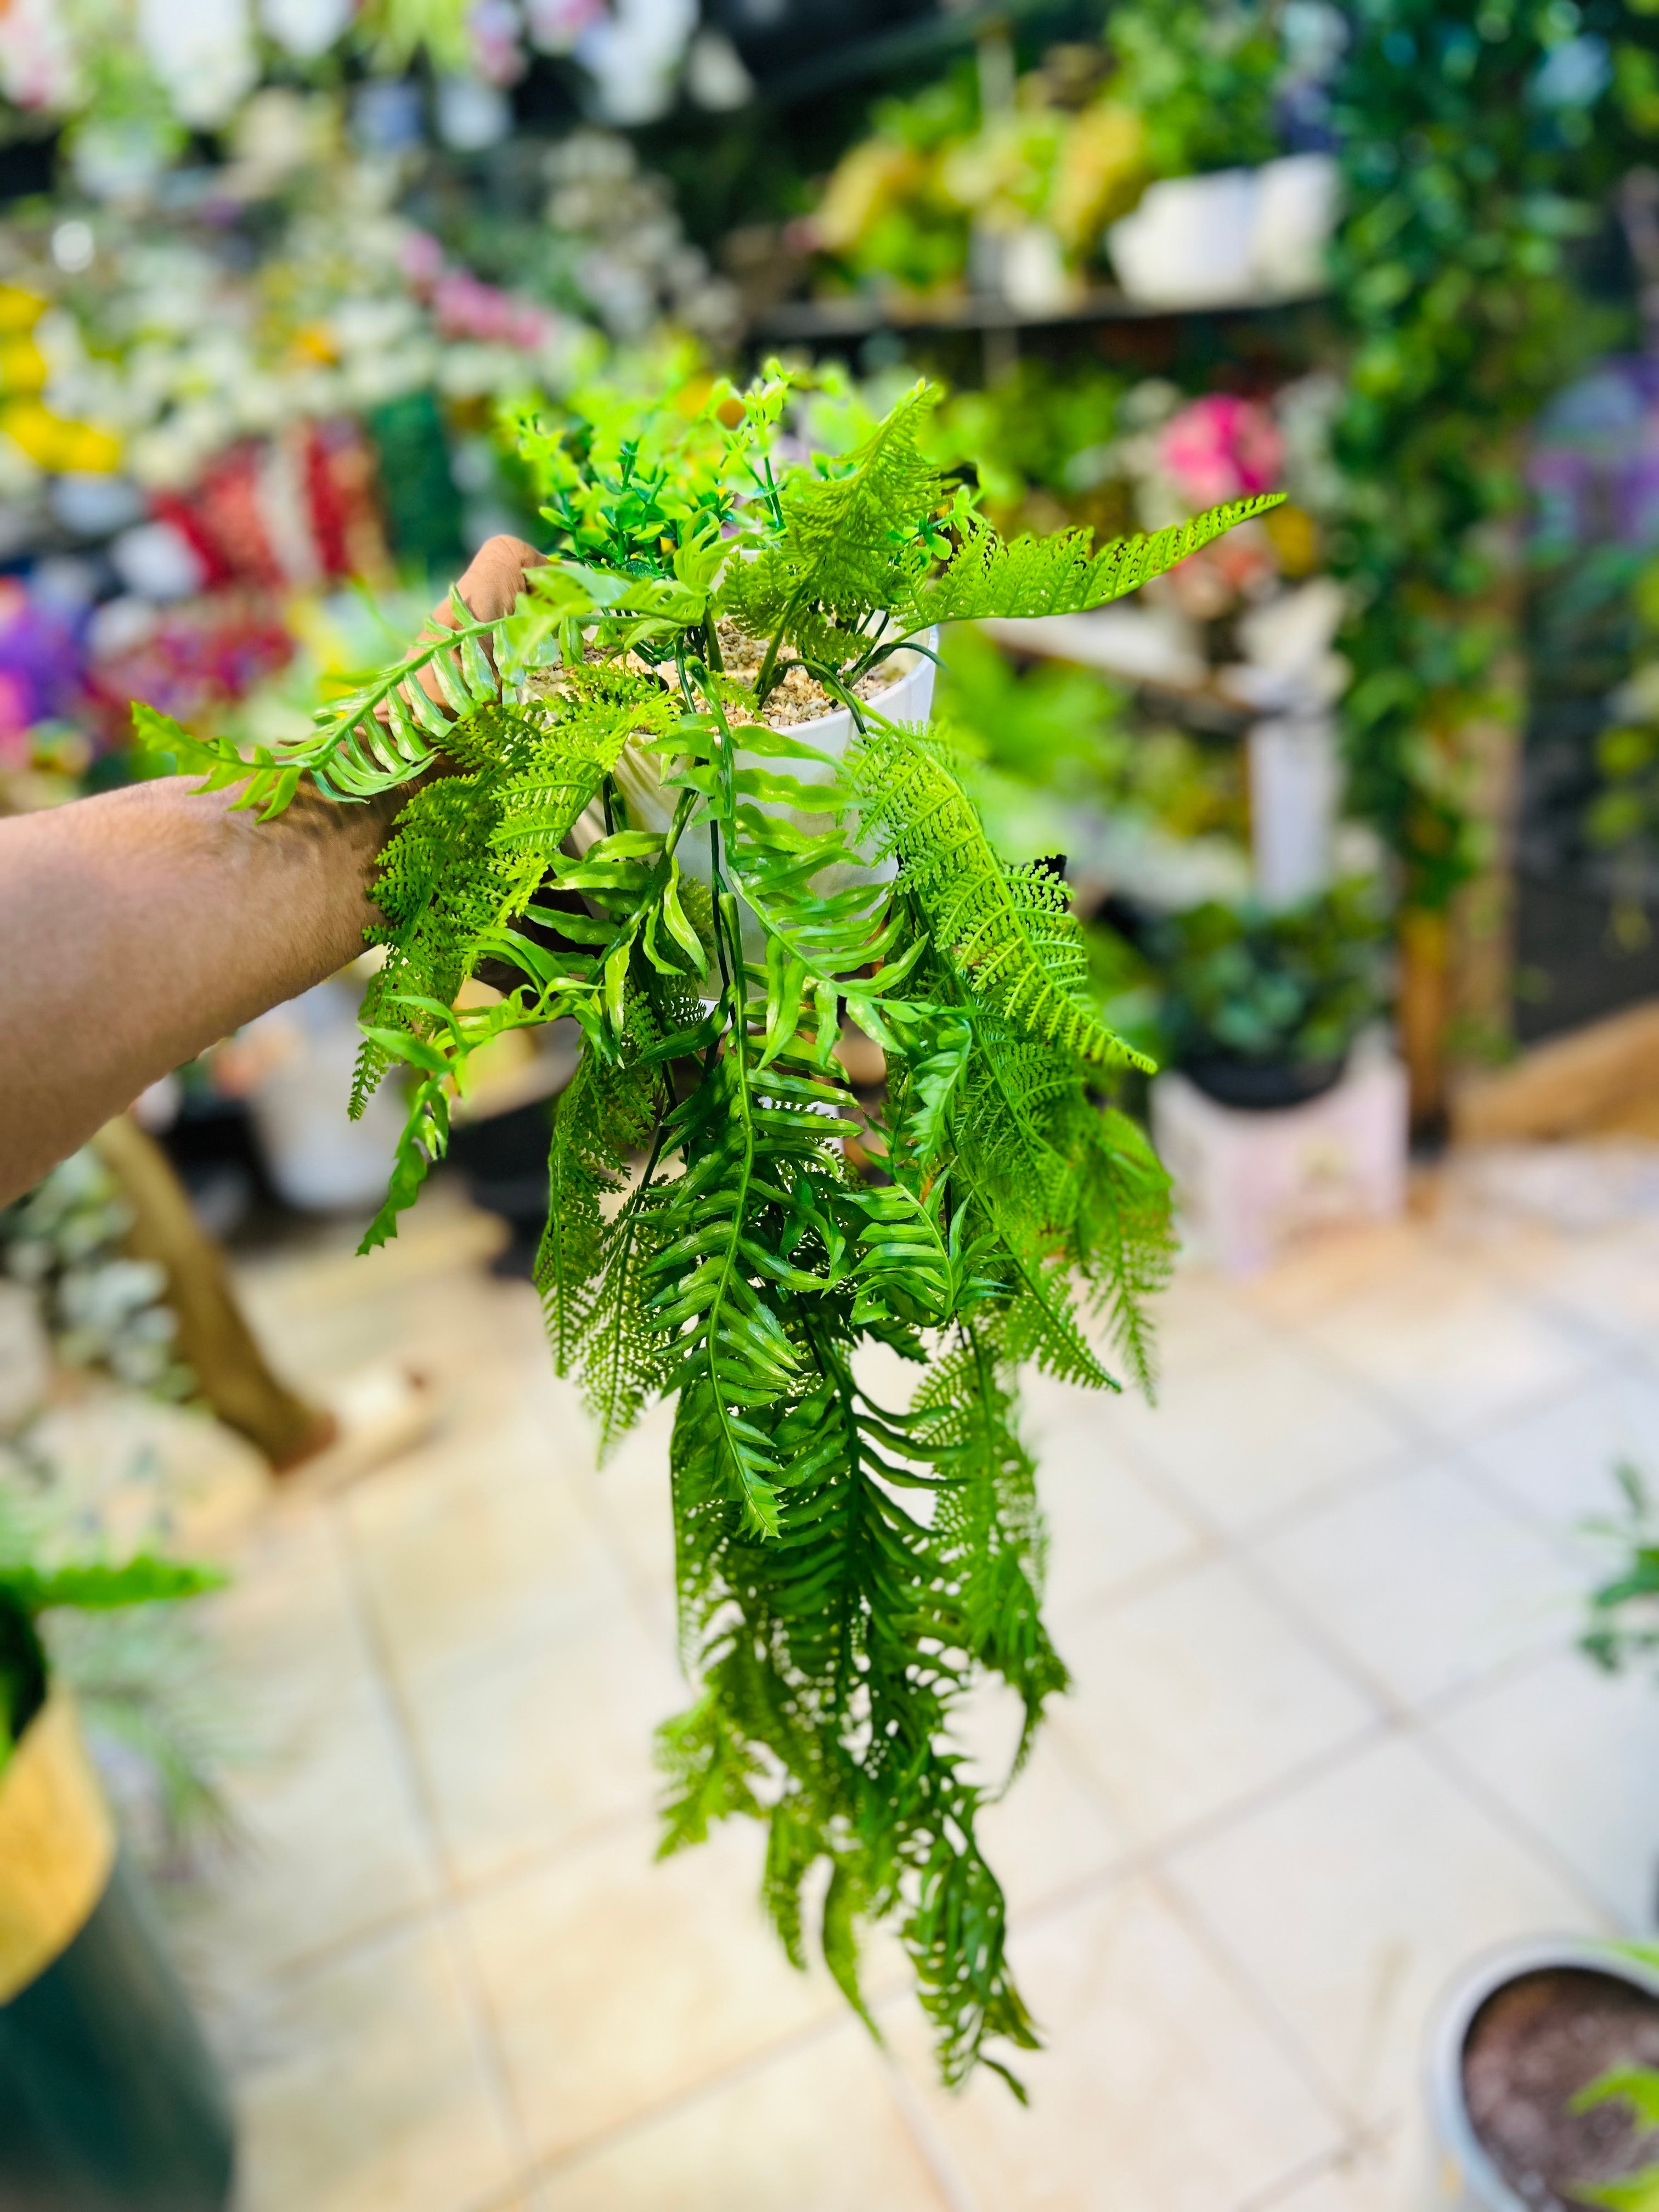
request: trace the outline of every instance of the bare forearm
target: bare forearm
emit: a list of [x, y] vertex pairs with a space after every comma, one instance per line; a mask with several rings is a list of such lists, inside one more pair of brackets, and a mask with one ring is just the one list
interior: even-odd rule
[[360, 952], [372, 912], [367, 886], [402, 793], [367, 805], [337, 805], [302, 792], [285, 814], [268, 823], [230, 809], [234, 793], [199, 793], [193, 780], [173, 777], [0, 823], [0, 1204], [19, 1194], [158, 1078], [261, 1012], [318, 981]]
[[[0, 824], [0, 1204], [18, 1194], [156, 1079], [249, 1019], [326, 976], [362, 951], [374, 864], [408, 792], [397, 789], [366, 804], [333, 804], [302, 789], [285, 812], [267, 823], [232, 807], [234, 793], [202, 793], [193, 779], [167, 779]], [[525, 541], [501, 535], [482, 546], [458, 584], [462, 600], [477, 619], [491, 622], [512, 611], [526, 569], [543, 557]], [[453, 626], [447, 601], [431, 617], [440, 628]], [[429, 668], [418, 679], [434, 700], [441, 695]]]

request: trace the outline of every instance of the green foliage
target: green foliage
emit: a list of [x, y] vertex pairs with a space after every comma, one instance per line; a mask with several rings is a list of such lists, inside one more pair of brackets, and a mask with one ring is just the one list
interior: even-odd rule
[[[1659, 2070], [1637, 2064], [1612, 2067], [1575, 2094], [1569, 2103], [1568, 2110], [1577, 2115], [1614, 2104], [1626, 2106], [1635, 2130], [1644, 2136], [1659, 2127]], [[1659, 2163], [1653, 2163], [1607, 2182], [1575, 2182], [1571, 2195], [1587, 2203], [1609, 2208], [1609, 2212], [1659, 2212]]]
[[1280, 150], [1273, 115], [1273, 96], [1285, 61], [1265, 9], [1228, 0], [1119, 0], [1107, 20], [1106, 39], [1119, 63], [1109, 86], [1114, 95], [1141, 115], [1146, 131], [1150, 165], [1156, 174], [1175, 176], [1267, 161]]
[[1293, 908], [1273, 910], [1212, 902], [1161, 920], [1150, 933], [1146, 950], [1160, 978], [1160, 1025], [1168, 1054], [1179, 1064], [1212, 1055], [1259, 1063], [1292, 1064], [1336, 1059], [1383, 1006], [1384, 918], [1372, 885], [1350, 879]]
[[[364, 1085], [398, 1059], [416, 1079], [392, 1195], [366, 1242], [388, 1236], [444, 1138], [470, 1051], [507, 1029], [574, 1018], [584, 1051], [554, 1121], [549, 1218], [537, 1273], [556, 1365], [580, 1383], [607, 1446], [653, 1396], [678, 1395], [672, 1470], [683, 1648], [697, 1701], [662, 1735], [666, 1850], [701, 1841], [713, 1820], [741, 1814], [767, 1826], [763, 1899], [790, 1956], [802, 1961], [807, 1878], [824, 1881], [817, 1937], [829, 1967], [860, 2011], [858, 1931], [893, 1917], [950, 2081], [1036, 2039], [1005, 1960], [1005, 1903], [975, 1835], [988, 1793], [953, 1731], [963, 1701], [988, 1676], [1018, 1700], [1024, 1745], [1066, 1675], [1039, 1619], [1042, 1529], [1014, 1394], [1018, 1364], [1109, 1388], [1076, 1296], [1139, 1380], [1150, 1372], [1144, 1305], [1169, 1267], [1168, 1186], [1140, 1132], [1100, 1094], [1138, 1056], [1099, 1018], [1062, 886], [996, 857], [947, 749], [879, 711], [884, 664], [963, 612], [1022, 615], [1094, 604], [1133, 587], [1246, 509], [1094, 550], [1085, 533], [1004, 545], [928, 455], [929, 391], [920, 386], [842, 455], [788, 462], [777, 434], [790, 390], [776, 375], [743, 395], [717, 385], [702, 409], [604, 401], [557, 429], [523, 428], [557, 545], [489, 641], [499, 683], [445, 692], [444, 776], [425, 777], [426, 741], [394, 757], [362, 721], [413, 666], [363, 685], [311, 747], [245, 764], [211, 747], [212, 774], [284, 803], [296, 765], [335, 799], [392, 775], [413, 786], [379, 880], [387, 960], [366, 1002]], [[853, 742], [820, 750], [827, 724], [769, 727], [766, 700], [791, 670], [846, 710]], [[885, 1103], [860, 1109], [836, 1055], [848, 1016], [887, 1052]], [[872, 1339], [926, 1368], [908, 1406], [873, 1395], [855, 1356]], [[483, 962], [516, 980], [489, 1006], [454, 1005]], [[854, 1135], [881, 1171], [861, 1180], [845, 1148]], [[736, 630], [754, 657], [723, 664]]]
[[1442, 908], [1481, 862], [1483, 832], [1473, 810], [1462, 734], [1471, 722], [1513, 717], [1517, 595], [1510, 525], [1522, 508], [1520, 437], [1543, 401], [1616, 334], [1618, 324], [1581, 296], [1573, 282], [1573, 245], [1597, 225], [1594, 198], [1659, 121], [1627, 88], [1653, 66], [1654, 18], [1622, 5], [1607, 11], [1617, 64], [1611, 89], [1592, 69], [1574, 101], [1540, 97], [1540, 72], [1579, 21], [1552, 0], [1509, 0], [1471, 15], [1436, 0], [1369, 0], [1358, 9], [1337, 94], [1346, 209], [1333, 262], [1339, 305], [1352, 344], [1348, 396], [1337, 427], [1337, 455], [1349, 484], [1350, 514], [1334, 545], [1334, 566], [1353, 586], [1352, 613], [1341, 643], [1355, 673], [1345, 705], [1355, 807], [1375, 821], [1403, 864], [1407, 903]]
[[48, 1565], [32, 1555], [20, 1521], [4, 1500], [5, 1510], [0, 1512], [0, 1772], [3, 1769], [18, 1737], [46, 1698], [49, 1664], [37, 1626], [42, 1613], [58, 1609], [100, 1613], [131, 1607], [175, 1602], [222, 1585], [225, 1577], [216, 1571], [139, 1553], [118, 1566], [98, 1561]]
[[1594, 1520], [1587, 1531], [1612, 1546], [1617, 1561], [1613, 1571], [1591, 1594], [1589, 1623], [1580, 1642], [1587, 1656], [1611, 1673], [1659, 1652], [1659, 1512], [1641, 1470], [1626, 1460], [1613, 1468], [1622, 1508], [1617, 1518]]

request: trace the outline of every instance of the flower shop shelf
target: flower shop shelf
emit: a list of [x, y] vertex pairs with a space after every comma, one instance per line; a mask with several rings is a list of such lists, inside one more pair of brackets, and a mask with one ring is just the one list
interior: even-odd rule
[[1198, 317], [1259, 315], [1317, 303], [1325, 294], [1251, 297], [1183, 307], [1136, 301], [1115, 287], [1102, 287], [1067, 302], [1041, 309], [1020, 307], [996, 295], [959, 295], [939, 298], [917, 296], [882, 299], [866, 296], [785, 302], [752, 319], [747, 333], [750, 343], [760, 344], [860, 337], [884, 331], [998, 332], [1119, 322], [1146, 322]]

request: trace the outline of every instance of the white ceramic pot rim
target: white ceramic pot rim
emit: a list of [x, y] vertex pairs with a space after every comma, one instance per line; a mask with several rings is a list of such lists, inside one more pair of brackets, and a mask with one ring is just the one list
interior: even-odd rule
[[1501, 1988], [1528, 1975], [1553, 1969], [1587, 1970], [1625, 1981], [1659, 2000], [1659, 1971], [1610, 1939], [1563, 1935], [1540, 1936], [1507, 1942], [1480, 1954], [1461, 1971], [1432, 2014], [1425, 2049], [1425, 2089], [1431, 2131], [1438, 2148], [1454, 2160], [1468, 2184], [1470, 2200], [1486, 2212], [1529, 2212], [1529, 2207], [1510, 2187], [1475, 2133], [1463, 2094], [1462, 2059], [1469, 2030], [1482, 2005]]
[[[892, 657], [900, 672], [893, 682], [861, 705], [902, 721], [925, 721], [929, 718], [937, 665], [930, 654], [938, 648], [937, 627], [918, 636], [916, 643], [930, 651], [902, 646]], [[617, 764], [617, 783], [639, 827], [665, 833], [673, 816], [674, 797], [664, 790], [656, 758], [629, 745]], [[828, 763], [787, 758], [775, 764], [805, 784], [830, 780], [854, 732], [851, 711], [837, 707], [814, 719], [784, 726], [779, 733], [814, 747], [829, 757]], [[603, 834], [603, 814], [595, 800], [579, 821], [572, 839], [575, 851], [583, 852]], [[768, 764], [768, 757], [744, 748], [742, 724], [733, 729], [738, 758], [747, 764]], [[686, 862], [694, 874], [701, 870], [698, 860], [688, 854]], [[765, 811], [780, 811], [773, 802], [762, 802]]]

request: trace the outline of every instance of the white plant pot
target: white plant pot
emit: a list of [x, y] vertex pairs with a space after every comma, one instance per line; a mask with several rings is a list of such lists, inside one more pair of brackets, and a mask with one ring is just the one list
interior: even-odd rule
[[362, 1120], [351, 1121], [344, 1111], [361, 1039], [356, 1017], [360, 988], [356, 980], [329, 980], [260, 1017], [243, 1032], [243, 1038], [269, 1057], [266, 1069], [248, 1095], [248, 1106], [268, 1174], [283, 1202], [302, 1212], [353, 1211], [379, 1204], [385, 1193], [404, 1115], [399, 1087], [390, 1080], [371, 1097]]
[[1109, 227], [1107, 237], [1112, 264], [1122, 289], [1130, 299], [1145, 305], [1173, 308], [1237, 303], [1249, 299], [1253, 289], [1251, 252], [1256, 202], [1255, 172], [1238, 167], [1206, 175], [1160, 180], [1148, 186], [1134, 210]]
[[1290, 155], [1257, 167], [1161, 180], [1149, 186], [1133, 211], [1109, 228], [1108, 244], [1119, 283], [1129, 298], [1144, 305], [1172, 308], [1218, 307], [1310, 295], [1325, 288], [1325, 253], [1337, 213], [1339, 182], [1334, 159], [1326, 153]]
[[1269, 297], [1302, 297], [1323, 290], [1328, 282], [1326, 255], [1338, 213], [1340, 179], [1334, 158], [1328, 153], [1312, 152], [1286, 156], [1267, 164], [1257, 173], [1256, 201], [1251, 244], [1252, 269], [1257, 286]]
[[[774, 758], [743, 747], [739, 728], [737, 763], [739, 767], [769, 767], [807, 784], [830, 782], [854, 732], [851, 711], [841, 708], [809, 721], [789, 726], [787, 733], [828, 757], [825, 762]], [[626, 747], [616, 770], [616, 781], [634, 826], [665, 835], [672, 823], [678, 793], [662, 785], [657, 756]], [[889, 720], [926, 723], [931, 713], [936, 665], [927, 653], [904, 648], [893, 657], [902, 671], [896, 681], [866, 703]], [[689, 872], [708, 881], [709, 861], [706, 838], [694, 834], [683, 839], [679, 852], [682, 866]], [[596, 805], [588, 808], [577, 825], [574, 841], [580, 853], [604, 834], [602, 812]], [[775, 802], [760, 802], [763, 811], [775, 815], [787, 811]], [[928, 632], [922, 642], [936, 650], [937, 629]]]
[[1252, 860], [1256, 893], [1265, 905], [1276, 910], [1292, 907], [1328, 890], [1332, 879], [1341, 777], [1332, 717], [1328, 713], [1264, 719], [1251, 726], [1247, 744]]
[[1475, 2134], [1464, 2094], [1463, 2057], [1472, 2026], [1483, 2004], [1507, 1984], [1530, 1974], [1563, 1968], [1589, 1971], [1623, 1981], [1659, 2000], [1659, 1970], [1606, 1942], [1571, 1936], [1539, 1938], [1506, 1944], [1484, 1954], [1465, 1970], [1443, 1998], [1431, 2021], [1425, 2046], [1424, 2085], [1429, 2137], [1429, 2171], [1420, 2199], [1425, 2212], [1533, 2212], [1526, 2201], [1511, 2189]]

